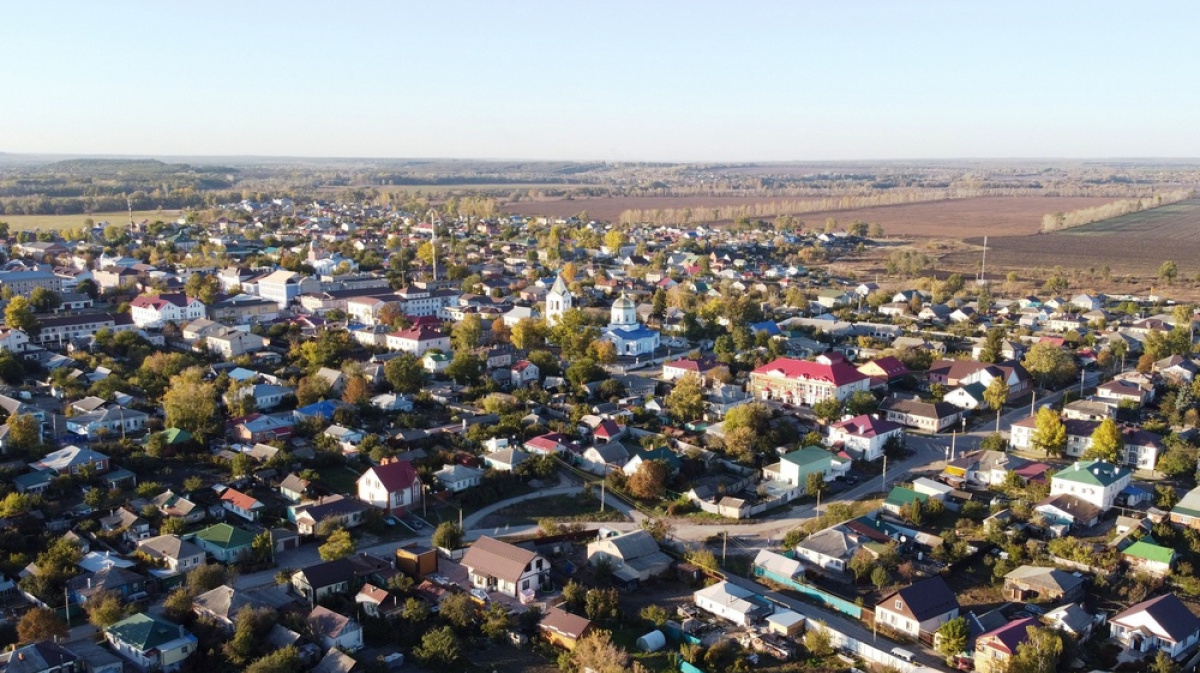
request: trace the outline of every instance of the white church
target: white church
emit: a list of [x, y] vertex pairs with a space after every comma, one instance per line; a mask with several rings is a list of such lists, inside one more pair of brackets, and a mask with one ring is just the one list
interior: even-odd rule
[[614, 344], [618, 356], [634, 357], [653, 353], [660, 346], [660, 335], [658, 331], [643, 326], [637, 319], [636, 304], [623, 294], [614, 303], [611, 310], [611, 322], [603, 332], [601, 338]]
[[545, 319], [548, 326], [554, 326], [562, 315], [573, 307], [573, 298], [560, 273], [551, 288], [547, 293]]

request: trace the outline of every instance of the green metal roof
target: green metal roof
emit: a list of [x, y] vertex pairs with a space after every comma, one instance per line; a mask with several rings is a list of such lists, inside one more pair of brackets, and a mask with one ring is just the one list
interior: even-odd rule
[[1170, 564], [1175, 553], [1169, 548], [1163, 547], [1144, 540], [1139, 540], [1125, 550], [1124, 554], [1138, 558], [1166, 564]]
[[814, 446], [808, 446], [786, 454], [780, 459], [795, 464], [803, 468], [825, 460], [831, 460], [836, 458], [835, 454], [821, 448]]
[[231, 549], [249, 546], [253, 543], [254, 534], [226, 523], [218, 523], [197, 532], [196, 537], [216, 546], [226, 549]]
[[1108, 486], [1131, 474], [1129, 470], [1104, 461], [1079, 461], [1070, 468], [1065, 469], [1054, 475], [1053, 479], [1060, 479], [1089, 485]]
[[930, 498], [926, 495], [904, 487], [896, 486], [891, 491], [884, 502], [886, 504], [901, 507], [911, 504], [914, 500], [918, 500], [924, 503]]
[[113, 634], [119, 639], [143, 652], [163, 645], [181, 637], [179, 626], [162, 618], [150, 614], [140, 613], [118, 622], [108, 627], [106, 631]]

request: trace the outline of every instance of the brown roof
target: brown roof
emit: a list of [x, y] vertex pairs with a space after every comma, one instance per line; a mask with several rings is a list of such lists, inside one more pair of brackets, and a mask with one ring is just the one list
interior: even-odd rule
[[524, 572], [526, 568], [536, 557], [536, 553], [490, 537], [485, 536], [478, 539], [468, 550], [462, 561], [474, 574], [489, 576], [516, 583]]
[[551, 607], [538, 625], [542, 629], [554, 631], [567, 637], [575, 639], [581, 638], [591, 625], [591, 621], [586, 618], [569, 613], [556, 607]]
[[[959, 605], [953, 592], [941, 576], [934, 576], [897, 591], [880, 601], [879, 606], [891, 611], [900, 613], [921, 622], [957, 609]], [[898, 611], [893, 603], [897, 600], [901, 600], [903, 608]]]

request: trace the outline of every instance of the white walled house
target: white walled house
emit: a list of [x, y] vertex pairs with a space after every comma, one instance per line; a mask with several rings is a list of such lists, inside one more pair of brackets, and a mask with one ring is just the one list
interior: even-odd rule
[[161, 328], [168, 322], [178, 323], [204, 318], [206, 314], [206, 307], [199, 299], [180, 294], [162, 294], [158, 295], [140, 295], [131, 302], [130, 311], [134, 324], [139, 328]]
[[489, 591], [493, 591], [528, 602], [536, 596], [536, 591], [545, 587], [549, 579], [550, 562], [538, 553], [485, 536], [478, 539], [467, 551], [462, 560], [462, 565], [468, 569], [468, 576], [472, 587]]
[[903, 438], [903, 427], [896, 423], [871, 415], [864, 414], [832, 425], [827, 439], [830, 446], [841, 445], [849, 453], [859, 455], [862, 460], [872, 461], [882, 457], [884, 447], [891, 438]]
[[440, 330], [432, 327], [422, 326], [387, 334], [385, 338], [386, 347], [390, 350], [409, 353], [420, 357], [430, 350], [437, 349], [447, 353], [451, 348], [451, 340], [449, 336]]
[[1200, 620], [1173, 594], [1168, 593], [1132, 606], [1111, 619], [1111, 635], [1128, 649], [1148, 654], [1156, 650], [1166, 652], [1171, 658], [1177, 658], [1195, 646], [1200, 638]]
[[1131, 483], [1132, 473], [1127, 469], [1102, 461], [1078, 461], [1071, 467], [1054, 474], [1051, 480], [1051, 496], [1063, 494], [1071, 495], [1091, 504], [1096, 507], [1103, 513], [1112, 507], [1118, 494]]
[[933, 576], [892, 593], [880, 600], [876, 607], [875, 621], [914, 638], [923, 633], [933, 633], [944, 623], [958, 616], [960, 607], [953, 592], [941, 576]]
[[722, 581], [695, 592], [693, 597], [696, 607], [740, 626], [749, 626], [773, 613], [773, 608], [766, 600], [741, 586]]
[[419, 504], [423, 496], [422, 484], [416, 471], [408, 461], [385, 459], [382, 464], [370, 468], [360, 476], [357, 482], [358, 499], [393, 514], [402, 514], [412, 507]]

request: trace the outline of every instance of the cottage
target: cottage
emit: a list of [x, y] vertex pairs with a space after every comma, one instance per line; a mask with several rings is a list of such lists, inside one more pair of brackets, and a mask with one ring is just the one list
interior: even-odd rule
[[410, 462], [386, 458], [379, 465], [371, 467], [359, 477], [356, 483], [360, 500], [391, 514], [403, 514], [420, 503], [423, 497], [423, 486], [417, 473]]
[[640, 530], [601, 539], [589, 544], [587, 548], [588, 561], [590, 565], [608, 564], [616, 578], [627, 583], [643, 582], [666, 573], [670, 568], [671, 560], [659, 547], [658, 543], [647, 531]]
[[1172, 658], [1178, 658], [1195, 646], [1200, 636], [1200, 621], [1173, 593], [1163, 595], [1134, 605], [1111, 619], [1111, 633], [1124, 647], [1135, 652], [1149, 653], [1159, 649]]
[[494, 591], [526, 602], [534, 598], [537, 590], [545, 587], [549, 580], [549, 561], [535, 552], [485, 536], [473, 543], [461, 562], [467, 568], [471, 586], [486, 591]]
[[226, 563], [234, 563], [242, 561], [250, 556], [255, 535], [240, 528], [224, 523], [219, 523], [208, 527], [195, 534], [194, 542], [217, 560]]
[[722, 581], [694, 592], [694, 600], [697, 607], [740, 626], [749, 626], [774, 612], [771, 604], [756, 594], [738, 585]]
[[145, 613], [139, 613], [108, 626], [104, 631], [105, 637], [116, 652], [143, 670], [175, 671], [181, 667], [183, 662], [197, 649], [198, 639], [184, 628], [161, 617]]
[[1058, 602], [1069, 602], [1082, 599], [1085, 589], [1085, 583], [1082, 577], [1054, 568], [1023, 565], [1006, 574], [1003, 589], [1005, 598], [1012, 601], [1023, 602], [1035, 599]]
[[899, 590], [883, 598], [876, 606], [875, 615], [876, 622], [887, 626], [899, 632], [915, 638], [921, 634], [934, 632], [945, 622], [957, 617], [959, 612], [959, 605], [953, 592], [940, 576], [934, 576]]
[[1020, 645], [1029, 639], [1029, 628], [1042, 626], [1036, 617], [1026, 617], [1008, 623], [1003, 626], [982, 634], [976, 638], [974, 663], [976, 671], [980, 673], [1006, 673], [1010, 662], [1017, 652]]
[[1105, 512], [1112, 507], [1118, 494], [1129, 485], [1132, 476], [1130, 470], [1102, 461], [1078, 461], [1070, 468], [1062, 470], [1051, 478], [1051, 495], [1068, 494], [1079, 498], [1098, 508], [1101, 512]]
[[840, 446], [849, 453], [861, 460], [872, 461], [881, 458], [885, 447], [890, 440], [900, 440], [903, 436], [903, 429], [901, 425], [873, 415], [863, 414], [831, 425], [827, 441], [829, 445], [835, 447]]
[[350, 653], [363, 648], [363, 635], [361, 627], [357, 621], [321, 606], [317, 606], [308, 614], [306, 621], [321, 644], [326, 650], [340, 649]]
[[550, 607], [538, 626], [541, 637], [551, 644], [569, 650], [573, 650], [578, 642], [591, 631], [592, 624], [590, 620], [570, 613], [557, 607]]

